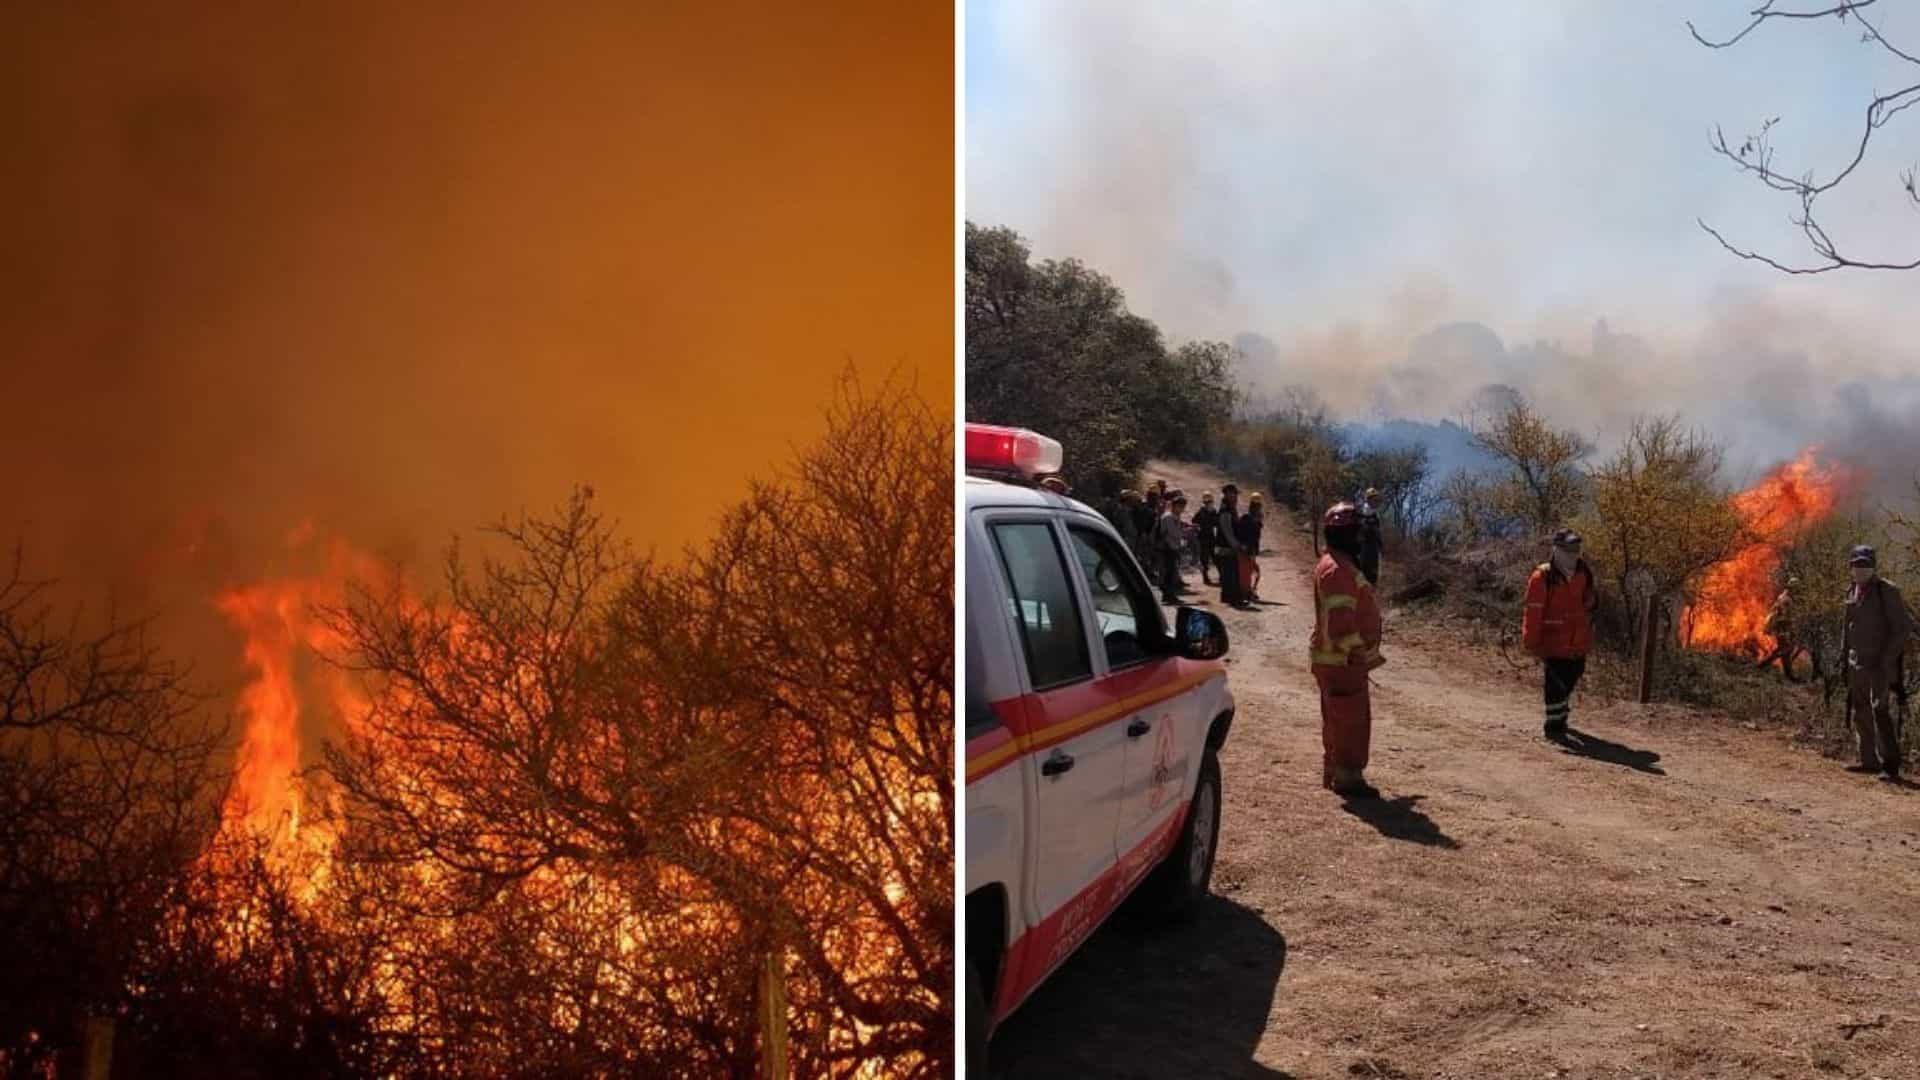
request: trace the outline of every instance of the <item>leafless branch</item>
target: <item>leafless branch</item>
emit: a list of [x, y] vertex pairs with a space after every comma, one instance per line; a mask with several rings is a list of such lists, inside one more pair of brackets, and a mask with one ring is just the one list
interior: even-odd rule
[[1745, 27], [1731, 37], [1720, 41], [1711, 40], [1703, 36], [1689, 19], [1687, 26], [1694, 39], [1706, 47], [1718, 49], [1730, 47], [1744, 38], [1763, 23], [1771, 19], [1786, 19], [1809, 20], [1833, 16], [1843, 19], [1850, 13], [1857, 13], [1857, 9], [1872, 5], [1877, 0], [1846, 0], [1827, 9], [1804, 12], [1774, 10], [1772, 0], [1751, 12], [1753, 18]]
[[[1791, 274], [1817, 274], [1843, 268], [1878, 270], [1909, 270], [1920, 268], [1920, 257], [1908, 262], [1865, 260], [1843, 253], [1814, 215], [1815, 200], [1847, 180], [1863, 162], [1874, 134], [1894, 117], [1920, 101], [1920, 82], [1876, 96], [1866, 106], [1860, 137], [1851, 158], [1827, 180], [1818, 183], [1811, 170], [1796, 177], [1775, 169], [1770, 137], [1779, 117], [1770, 118], [1735, 148], [1717, 126], [1709, 143], [1712, 150], [1771, 189], [1799, 198], [1799, 213], [1789, 221], [1800, 229], [1820, 263], [1795, 266], [1729, 242], [1723, 235], [1700, 220], [1700, 227], [1734, 255]], [[1736, 44], [1763, 23], [1775, 19], [1808, 20], [1832, 16], [1844, 21], [1850, 16], [1863, 26], [1862, 42], [1874, 43], [1903, 62], [1920, 65], [1920, 58], [1891, 43], [1862, 11], [1876, 0], [1850, 0], [1816, 11], [1775, 11], [1771, 0], [1752, 12], [1752, 20], [1736, 34], [1721, 40], [1708, 39], [1689, 21], [1688, 28], [1695, 40], [1708, 48], [1723, 49]], [[1912, 169], [1900, 175], [1901, 186], [1914, 206], [1920, 207], [1920, 192]]]

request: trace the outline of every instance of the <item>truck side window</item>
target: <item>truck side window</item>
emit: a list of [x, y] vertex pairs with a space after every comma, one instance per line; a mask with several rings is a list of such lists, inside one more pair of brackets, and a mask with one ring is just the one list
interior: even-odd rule
[[991, 530], [1011, 592], [1013, 616], [1020, 627], [1031, 683], [1036, 690], [1087, 678], [1092, 674], [1083, 626], [1075, 602], [1063, 558], [1050, 526], [1042, 521], [995, 524]]
[[1091, 529], [1069, 528], [1075, 552], [1089, 587], [1110, 670], [1117, 669], [1152, 658], [1147, 646], [1147, 638], [1164, 636], [1159, 611], [1149, 588], [1112, 538]]

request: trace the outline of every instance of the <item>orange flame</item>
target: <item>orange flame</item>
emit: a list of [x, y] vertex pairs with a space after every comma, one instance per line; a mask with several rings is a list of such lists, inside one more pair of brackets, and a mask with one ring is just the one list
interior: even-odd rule
[[1769, 653], [1777, 642], [1765, 629], [1776, 594], [1776, 576], [1784, 551], [1801, 535], [1830, 516], [1841, 494], [1843, 476], [1837, 468], [1819, 461], [1819, 446], [1805, 448], [1795, 459], [1776, 468], [1755, 486], [1733, 497], [1734, 508], [1753, 540], [1731, 558], [1711, 568], [1703, 579], [1696, 603], [1684, 613], [1691, 646], [1698, 648]]
[[298, 561], [320, 564], [316, 569], [226, 590], [216, 599], [216, 607], [245, 638], [243, 656], [254, 677], [239, 696], [239, 709], [245, 725], [238, 750], [235, 780], [223, 817], [230, 824], [244, 824], [250, 832], [268, 838], [276, 848], [292, 843], [325, 847], [332, 838], [303, 832], [302, 809], [310, 789], [300, 780], [304, 747], [329, 725], [351, 724], [366, 707], [357, 690], [327, 660], [337, 656], [342, 641], [320, 612], [343, 601], [348, 580], [378, 581], [384, 570], [376, 561], [336, 540], [316, 555], [313, 526], [308, 522], [288, 533], [287, 545]]

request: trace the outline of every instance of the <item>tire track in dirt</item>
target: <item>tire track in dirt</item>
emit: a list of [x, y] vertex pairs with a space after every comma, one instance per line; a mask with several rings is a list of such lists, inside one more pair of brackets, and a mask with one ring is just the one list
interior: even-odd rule
[[[1377, 805], [1345, 804], [1319, 787], [1318, 707], [1305, 660], [1313, 615], [1307, 538], [1280, 519], [1270, 522], [1259, 610], [1240, 613], [1209, 602], [1230, 627], [1237, 721], [1222, 758], [1225, 800], [1215, 904], [1190, 925], [1170, 930], [1110, 925], [1006, 1026], [994, 1047], [1007, 1076], [1800, 1077], [1920, 1077], [1920, 793], [1851, 775], [1779, 738], [1677, 710], [1575, 701], [1573, 727], [1597, 738], [1584, 757], [1542, 740], [1538, 683], [1424, 626], [1399, 639], [1391, 610], [1375, 696], [1372, 778], [1384, 796]], [[1218, 485], [1219, 476], [1191, 466], [1162, 465], [1155, 472], [1187, 490]]]

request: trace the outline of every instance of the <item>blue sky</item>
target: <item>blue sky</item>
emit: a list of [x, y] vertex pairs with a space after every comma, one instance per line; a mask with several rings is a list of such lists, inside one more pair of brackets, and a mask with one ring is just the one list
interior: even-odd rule
[[[1829, 172], [1852, 153], [1871, 93], [1913, 83], [1920, 72], [1860, 42], [1858, 26], [1833, 20], [1769, 23], [1732, 50], [1708, 51], [1687, 34], [1689, 17], [1706, 32], [1738, 30], [1752, 0], [1674, 3], [1374, 3], [975, 0], [966, 6], [965, 212], [972, 222], [1016, 227], [1042, 257], [1077, 257], [1115, 277], [1134, 306], [1178, 339], [1256, 334], [1274, 344], [1247, 377], [1255, 390], [1305, 381], [1349, 417], [1381, 409], [1446, 416], [1487, 379], [1514, 380], [1559, 419], [1606, 441], [1637, 413], [1677, 411], [1728, 439], [1734, 459], [1753, 469], [1810, 441], [1849, 445], [1861, 431], [1920, 431], [1920, 272], [1788, 277], [1724, 253], [1694, 222], [1703, 217], [1734, 238], [1796, 263], [1812, 258], [1785, 219], [1796, 208], [1708, 151], [1708, 133], [1720, 122], [1733, 140], [1777, 115], [1777, 164]], [[1911, 258], [1920, 253], [1920, 215], [1905, 205], [1897, 174], [1920, 160], [1920, 108], [1883, 129], [1856, 177], [1820, 204], [1830, 233], [1863, 256]], [[1494, 329], [1506, 353], [1493, 356], [1411, 344], [1436, 327], [1463, 321]], [[1874, 7], [1890, 38], [1920, 50], [1920, 4]], [[1604, 348], [1592, 330], [1603, 317], [1616, 337]], [[1901, 450], [1920, 465], [1920, 433]]]

